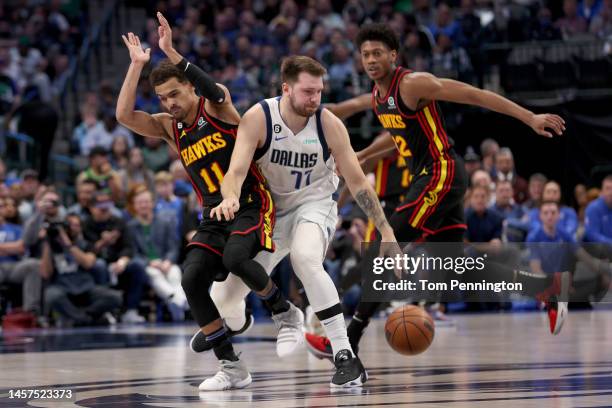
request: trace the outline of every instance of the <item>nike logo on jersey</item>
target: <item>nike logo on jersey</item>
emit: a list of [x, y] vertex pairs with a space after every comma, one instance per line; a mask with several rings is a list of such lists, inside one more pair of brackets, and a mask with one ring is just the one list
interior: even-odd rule
[[277, 141], [278, 141], [288, 138], [288, 136], [280, 137], [276, 136], [274, 140]]

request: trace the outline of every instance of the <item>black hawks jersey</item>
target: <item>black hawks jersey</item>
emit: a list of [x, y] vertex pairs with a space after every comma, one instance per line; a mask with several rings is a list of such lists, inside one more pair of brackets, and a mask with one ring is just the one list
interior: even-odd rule
[[[176, 145], [183, 165], [186, 170], [200, 202], [204, 207], [213, 207], [219, 204], [222, 200], [220, 188], [224, 175], [228, 171], [237, 133], [237, 125], [231, 125], [209, 116], [204, 109], [204, 103], [205, 99], [201, 97], [199, 103], [198, 114], [193, 124], [188, 126], [182, 122], [173, 121], [173, 127]], [[248, 202], [252, 200], [252, 194], [261, 190], [260, 185], [266, 183], [255, 164], [251, 163], [250, 169], [242, 186], [240, 202]]]
[[375, 176], [375, 190], [378, 196], [382, 200], [392, 197], [398, 197], [404, 193], [410, 184], [412, 177], [408, 163], [408, 158], [403, 157], [396, 152], [392, 156], [384, 158], [378, 161], [374, 172]]
[[387, 94], [383, 96], [379, 95], [376, 85], [373, 90], [372, 99], [374, 110], [383, 127], [391, 133], [400, 155], [408, 159], [410, 173], [415, 177], [426, 175], [435, 177], [442, 186], [453, 177], [454, 162], [453, 141], [447, 136], [440, 108], [436, 101], [432, 101], [426, 106], [417, 111], [413, 111], [407, 108], [402, 101], [399, 91], [399, 85], [403, 76], [412, 72], [402, 67], [397, 67]]

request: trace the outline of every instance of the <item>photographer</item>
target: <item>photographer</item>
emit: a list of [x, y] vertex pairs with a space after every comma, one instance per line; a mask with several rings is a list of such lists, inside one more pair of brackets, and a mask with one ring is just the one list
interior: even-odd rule
[[101, 263], [96, 262], [96, 257], [91, 245], [83, 238], [80, 218], [75, 215], [69, 215], [64, 223], [49, 223], [44, 230], [47, 238], [42, 242], [41, 276], [51, 282], [45, 290], [45, 309], [49, 311], [53, 310], [59, 313], [62, 319], [66, 321], [66, 325], [82, 326], [96, 324], [109, 324], [115, 320], [111, 317], [105, 314], [121, 306], [121, 295], [115, 291], [100, 285], [96, 285], [93, 277], [94, 269], [104, 267]]
[[144, 318], [138, 314], [138, 308], [147, 279], [144, 263], [133, 259], [132, 239], [123, 220], [112, 215], [114, 204], [109, 193], [103, 190], [95, 194], [90, 207], [91, 216], [83, 223], [83, 232], [86, 240], [93, 243], [93, 250], [101, 260], [106, 262], [112, 283], [117, 283], [117, 287], [124, 291], [126, 312], [122, 315], [122, 323], [139, 323], [144, 322]]
[[42, 254], [42, 244], [43, 240], [46, 236], [46, 228], [50, 224], [63, 222], [63, 208], [58, 194], [52, 189], [46, 189], [36, 202], [36, 212], [25, 222], [23, 234], [23, 243], [30, 256], [36, 258], [40, 258]]

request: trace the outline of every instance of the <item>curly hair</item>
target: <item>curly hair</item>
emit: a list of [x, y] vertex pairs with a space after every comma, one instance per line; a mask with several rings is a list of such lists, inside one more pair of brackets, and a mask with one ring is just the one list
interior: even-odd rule
[[180, 83], [185, 83], [189, 82], [185, 76], [182, 70], [175, 65], [168, 59], [162, 59], [158, 64], [151, 72], [149, 75], [149, 81], [152, 87], [163, 84], [164, 83], [172, 78], [176, 78]]
[[391, 50], [399, 51], [399, 41], [394, 31], [387, 25], [380, 23], [366, 24], [359, 32], [357, 36], [356, 41], [358, 48], [361, 48], [362, 44], [367, 41], [378, 41], [383, 43]]

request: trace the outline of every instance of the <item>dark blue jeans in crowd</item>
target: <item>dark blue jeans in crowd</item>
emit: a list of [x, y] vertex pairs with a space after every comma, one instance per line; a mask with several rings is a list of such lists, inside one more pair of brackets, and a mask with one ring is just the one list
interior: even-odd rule
[[131, 260], [126, 267], [125, 271], [118, 276], [118, 288], [124, 291], [124, 304], [126, 310], [138, 310], [139, 306], [145, 286], [148, 284], [148, 277], [146, 273], [145, 266], [143, 262], [135, 260]]

